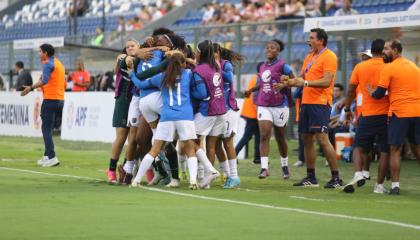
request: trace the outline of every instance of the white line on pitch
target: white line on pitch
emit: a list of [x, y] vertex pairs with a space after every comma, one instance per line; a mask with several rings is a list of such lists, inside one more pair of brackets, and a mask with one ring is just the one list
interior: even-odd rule
[[[322, 212], [307, 210], [296, 208], [291, 208], [275, 206], [271, 205], [254, 203], [250, 202], [233, 200], [220, 198], [211, 197], [193, 194], [171, 191], [161, 189], [157, 188], [143, 187], [140, 188], [151, 191], [170, 194], [180, 196], [213, 201], [229, 203], [239, 205], [249, 206], [269, 209], [273, 209], [282, 211], [295, 212], [310, 215], [322, 216], [361, 221], [377, 223], [390, 225], [413, 229], [420, 230], [420, 226], [418, 225], [410, 224], [399, 222], [380, 219], [374, 218], [360, 217], [347, 215]], [[104, 182], [104, 180], [89, 177], [70, 175], [49, 173], [30, 170], [11, 168], [4, 167], [0, 167], [1, 170], [5, 170], [38, 174], [53, 176], [64, 177], [76, 179], [92, 180]]]
[[321, 199], [309, 198], [301, 196], [288, 196], [291, 198], [304, 200], [315, 201], [324, 202], [328, 200]]

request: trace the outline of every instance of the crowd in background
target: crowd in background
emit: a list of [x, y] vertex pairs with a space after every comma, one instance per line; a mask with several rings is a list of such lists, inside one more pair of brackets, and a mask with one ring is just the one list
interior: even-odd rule
[[[224, 24], [241, 22], [245, 23], [248, 22], [269, 21], [285, 19], [311, 17], [318, 17], [322, 16], [320, 8], [321, 2], [320, 0], [242, 0], [240, 4], [221, 4], [216, 2], [207, 4], [203, 7], [204, 14], [202, 20], [202, 24]], [[357, 14], [357, 11], [351, 8], [352, 0], [326, 0], [326, 12], [334, 12], [338, 15], [346, 15]]]

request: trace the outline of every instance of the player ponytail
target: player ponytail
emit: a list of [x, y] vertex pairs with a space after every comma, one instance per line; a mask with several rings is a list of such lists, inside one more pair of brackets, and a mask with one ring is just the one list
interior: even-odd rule
[[199, 53], [199, 63], [206, 63], [210, 65], [211, 67], [217, 71], [219, 71], [220, 68], [219, 67], [215, 60], [213, 44], [212, 41], [208, 40], [204, 40], [197, 45], [197, 49]]
[[217, 43], [213, 43], [214, 51], [218, 53], [221, 59], [223, 59], [229, 61], [234, 65], [238, 65], [242, 62], [244, 61], [244, 57], [238, 53], [231, 50], [223, 47], [219, 44]]
[[186, 62], [185, 56], [183, 54], [175, 53], [170, 58], [168, 66], [165, 71], [164, 77], [162, 82], [162, 86], [171, 87], [173, 88], [175, 85], [177, 77], [181, 74]]

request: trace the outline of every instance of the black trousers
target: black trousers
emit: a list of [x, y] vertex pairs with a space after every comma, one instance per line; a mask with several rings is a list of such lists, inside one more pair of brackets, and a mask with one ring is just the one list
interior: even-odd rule
[[238, 154], [246, 144], [250, 141], [253, 136], [255, 136], [254, 143], [254, 159], [260, 159], [260, 152], [259, 148], [260, 142], [260, 135], [259, 130], [258, 123], [257, 119], [253, 119], [242, 117], [246, 120], [246, 124], [244, 133], [242, 137], [238, 143], [235, 148], [236, 154]]

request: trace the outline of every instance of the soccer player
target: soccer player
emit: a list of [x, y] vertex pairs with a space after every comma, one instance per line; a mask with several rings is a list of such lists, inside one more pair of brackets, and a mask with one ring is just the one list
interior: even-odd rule
[[400, 177], [400, 159], [402, 146], [406, 137], [408, 137], [409, 142], [414, 145], [414, 151], [417, 152], [416, 157], [420, 151], [420, 70], [414, 63], [402, 56], [403, 46], [398, 40], [392, 40], [386, 42], [384, 47], [383, 54], [384, 61], [390, 64], [386, 64], [381, 73], [378, 85], [375, 91], [369, 84], [367, 87], [373, 98], [380, 99], [386, 96], [386, 92], [388, 92], [390, 106], [389, 110], [388, 141], [390, 145], [390, 165], [392, 184], [390, 194], [395, 195], [400, 195], [400, 187], [399, 183]]
[[[200, 188], [207, 188], [211, 183], [221, 175], [213, 166], [210, 162], [214, 162], [215, 156], [216, 144], [219, 137], [225, 133], [226, 112], [227, 112], [224, 95], [222, 72], [214, 57], [214, 52], [213, 43], [209, 40], [201, 41], [197, 46], [195, 56], [198, 64], [193, 71], [193, 88], [205, 86], [206, 94], [203, 96], [192, 95], [198, 102], [198, 113], [195, 114], [194, 120], [196, 128], [196, 133], [198, 136], [198, 140], [196, 146], [196, 154], [204, 169], [207, 176], [200, 183]], [[201, 136], [206, 136], [206, 143], [207, 155], [200, 147]]]
[[283, 178], [288, 179], [290, 175], [288, 167], [288, 147], [286, 139], [286, 127], [289, 117], [289, 101], [288, 97], [290, 89], [286, 87], [277, 88], [277, 84], [281, 82], [281, 76], [286, 75], [294, 78], [292, 68], [278, 57], [280, 53], [284, 48], [284, 44], [279, 40], [275, 39], [267, 43], [265, 51], [267, 61], [261, 64], [258, 69], [258, 78], [256, 87], [245, 92], [245, 96], [249, 97], [250, 93], [255, 91], [254, 101], [257, 106], [257, 116], [260, 133], [261, 170], [259, 176], [260, 180], [269, 176], [269, 171], [268, 167], [269, 161], [269, 148], [272, 129], [274, 126], [274, 132], [280, 154], [280, 161], [283, 173]]
[[315, 143], [315, 139], [319, 142], [329, 164], [332, 176], [330, 181], [325, 184], [324, 188], [340, 188], [343, 184], [339, 176], [336, 160], [335, 151], [328, 138], [328, 126], [332, 103], [332, 90], [337, 69], [337, 56], [327, 47], [328, 39], [328, 35], [322, 28], [311, 29], [308, 41], [309, 47], [313, 49], [310, 60], [305, 68], [305, 74], [304, 78], [300, 77], [299, 78], [289, 79], [286, 75], [284, 78], [288, 86], [294, 86], [303, 87], [303, 93], [299, 124], [301, 129], [304, 146], [304, 152], [307, 169], [307, 176], [300, 181], [294, 184], [294, 186], [303, 187], [308, 186], [315, 187], [319, 186], [315, 173], [316, 152]]
[[[107, 172], [108, 181], [114, 184], [117, 180], [116, 170], [118, 161], [124, 145], [129, 133], [128, 120], [128, 116], [129, 108], [132, 97], [132, 84], [130, 84], [130, 78], [127, 69], [127, 60], [132, 61], [132, 57], [136, 56], [140, 56], [143, 58], [150, 58], [150, 51], [140, 51], [138, 41], [131, 39], [126, 42], [124, 53], [119, 55], [116, 63], [115, 70], [117, 77], [115, 91], [115, 106], [114, 108], [112, 124], [116, 132], [116, 137], [112, 145], [110, 162]], [[127, 153], [135, 151], [128, 148]], [[130, 156], [128, 156], [129, 160]]]
[[[237, 64], [243, 61], [243, 57], [238, 53], [222, 47], [219, 44], [215, 43], [213, 45], [215, 53], [215, 59], [218, 64], [219, 62], [222, 73], [222, 77], [224, 85], [224, 94], [226, 107], [227, 111], [226, 115], [225, 132], [222, 137], [223, 145], [227, 155], [227, 162], [224, 153], [219, 158], [220, 167], [225, 170], [225, 174], [227, 174], [227, 178], [223, 188], [230, 189], [238, 187], [240, 183], [240, 179], [238, 175], [237, 166], [237, 157], [233, 142], [235, 134], [236, 134], [239, 120], [238, 116], [235, 112], [239, 110], [236, 99], [234, 87], [234, 83], [233, 64]], [[219, 149], [219, 153], [222, 149], [220, 140], [215, 147]]]
[[[142, 178], [153, 162], [155, 158], [163, 148], [165, 143], [174, 141], [178, 134], [179, 140], [183, 142], [184, 149], [188, 157], [188, 166], [190, 177], [190, 189], [194, 190], [198, 189], [196, 178], [197, 176], [197, 159], [195, 155], [195, 148], [193, 139], [196, 139], [193, 110], [191, 102], [190, 92], [192, 80], [192, 73], [190, 69], [185, 69], [186, 65], [186, 60], [183, 55], [176, 54], [171, 57], [171, 60], [164, 74], [159, 74], [146, 81], [141, 81], [137, 84], [141, 89], [154, 88], [160, 88], [162, 94], [163, 106], [160, 115], [160, 119], [154, 136], [154, 140], [152, 148], [148, 154], [143, 159], [140, 165], [138, 173], [132, 183], [134, 187], [139, 186]], [[203, 88], [200, 91], [205, 92]]]
[[21, 96], [25, 96], [31, 91], [37, 88], [41, 88], [43, 95], [43, 101], [41, 107], [42, 131], [45, 149], [44, 152], [44, 156], [36, 163], [40, 166], [45, 167], [51, 167], [59, 165], [59, 161], [55, 154], [52, 133], [54, 122], [54, 118], [61, 113], [64, 105], [64, 94], [66, 86], [65, 73], [65, 67], [55, 56], [55, 50], [53, 46], [49, 44], [42, 44], [39, 48], [38, 53], [41, 63], [42, 61], [43, 69], [41, 79], [31, 86], [25, 86], [21, 93]]
[[373, 150], [374, 141], [379, 146], [380, 156], [377, 183], [374, 192], [380, 193], [384, 192], [383, 184], [385, 176], [385, 171], [388, 160], [389, 147], [387, 139], [387, 115], [389, 108], [389, 100], [387, 96], [379, 100], [372, 98], [367, 90], [367, 84], [376, 88], [380, 79], [380, 75], [382, 70], [385, 66], [382, 56], [385, 41], [381, 39], [377, 39], [372, 42], [371, 47], [372, 58], [356, 65], [352, 73], [345, 102], [344, 110], [346, 113], [346, 120], [351, 121], [352, 114], [350, 110], [350, 106], [356, 97], [356, 89], [359, 88], [359, 97], [358, 101], [362, 104], [356, 129], [355, 144], [355, 151], [359, 151], [360, 157], [354, 157], [353, 160], [355, 172], [353, 179], [344, 187], [343, 191], [350, 193], [354, 192], [354, 185], [363, 186], [366, 180], [363, 174], [363, 160], [369, 159], [367, 155]]

